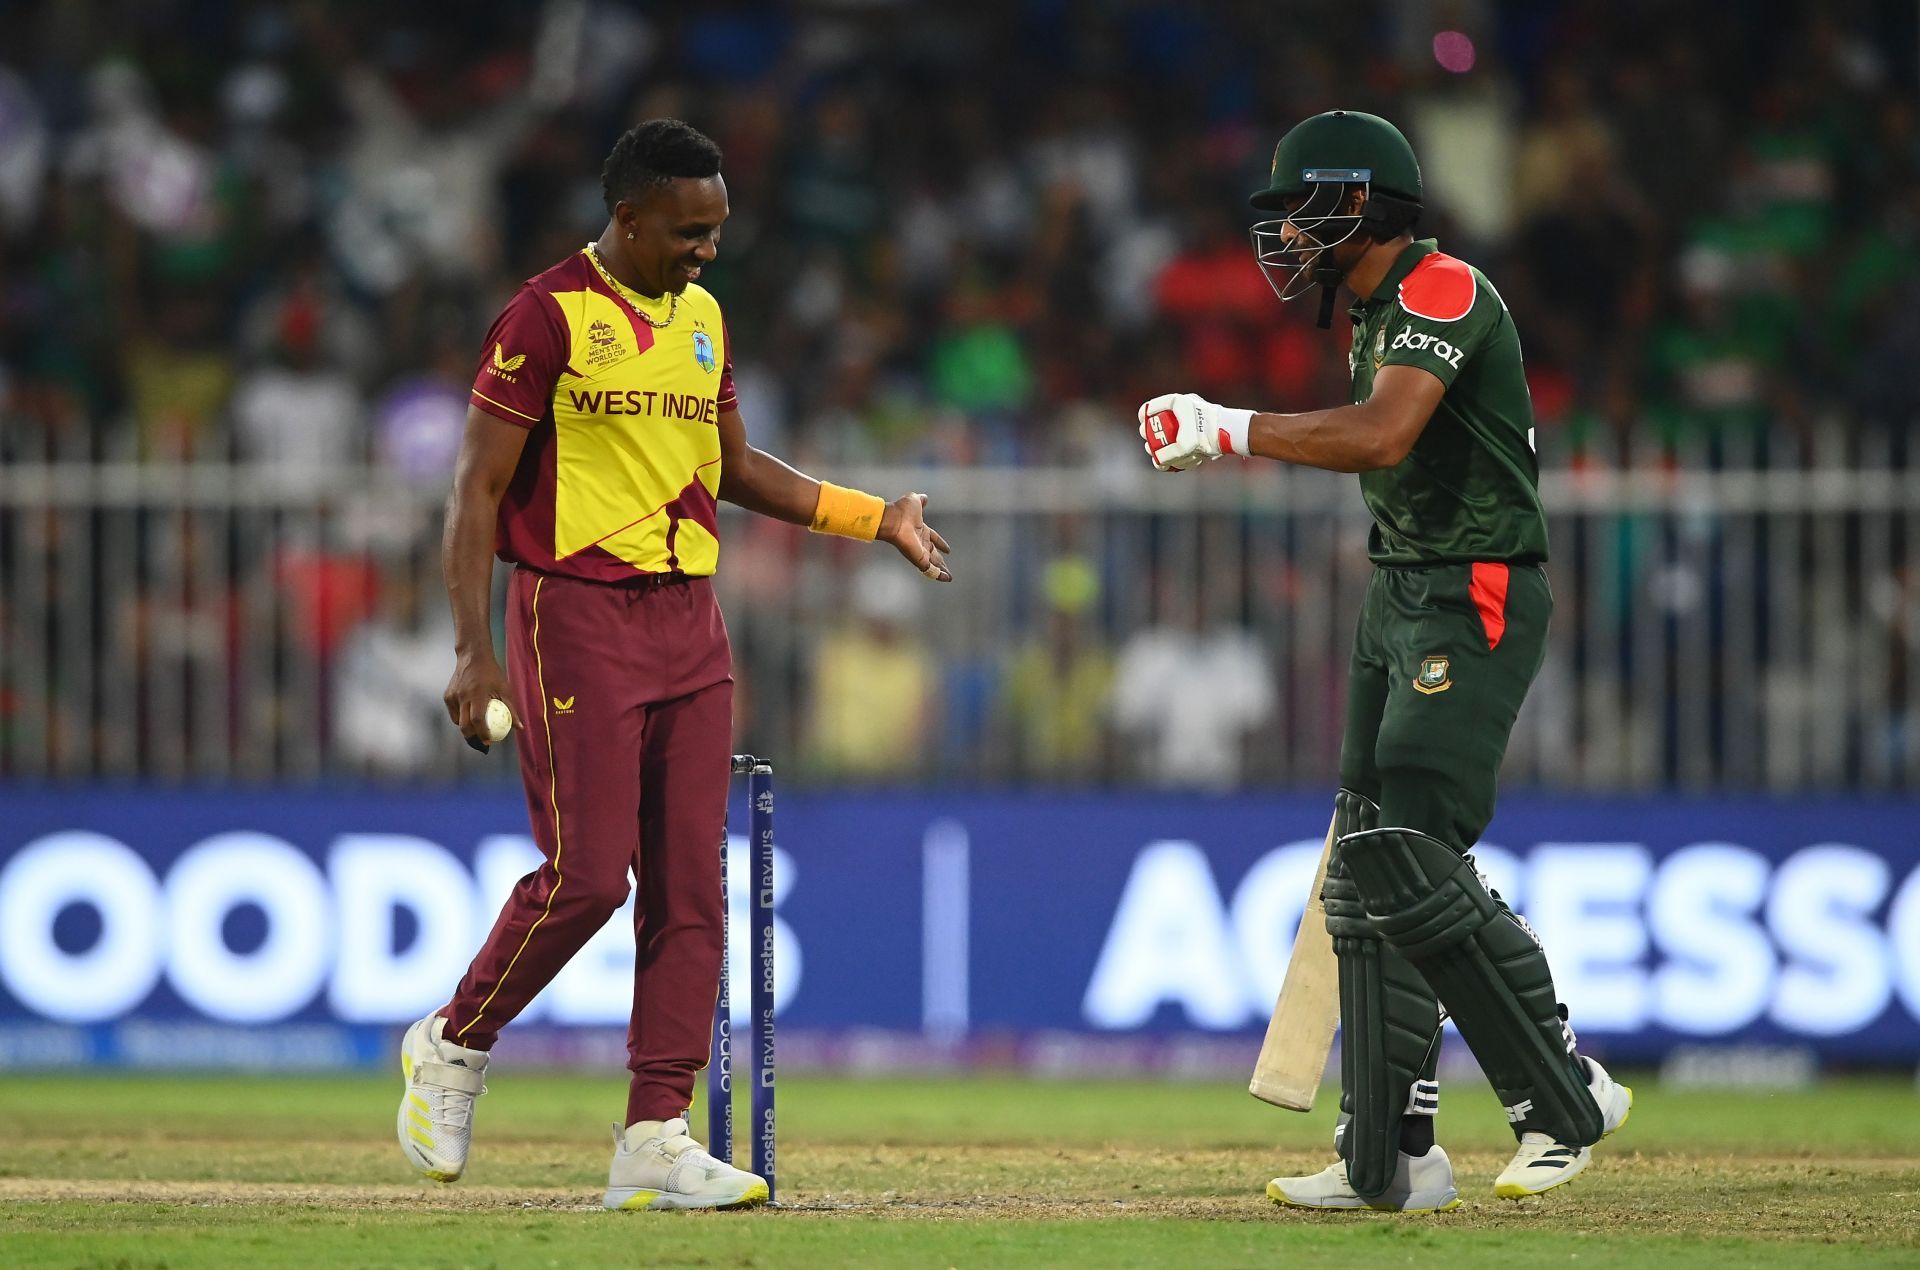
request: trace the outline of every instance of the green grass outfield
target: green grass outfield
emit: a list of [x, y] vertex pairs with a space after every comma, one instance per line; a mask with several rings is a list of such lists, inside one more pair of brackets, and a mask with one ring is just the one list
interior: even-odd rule
[[480, 1108], [469, 1176], [454, 1187], [413, 1181], [391, 1137], [399, 1075], [307, 1078], [0, 1075], [0, 1266], [727, 1266], [1424, 1266], [1707, 1266], [1920, 1265], [1920, 1098], [1909, 1080], [1856, 1080], [1794, 1093], [1666, 1092], [1643, 1080], [1630, 1124], [1601, 1147], [1588, 1174], [1551, 1195], [1517, 1203], [1494, 1200], [1490, 1186], [1512, 1143], [1486, 1089], [1449, 1086], [1440, 1122], [1466, 1205], [1447, 1215], [1306, 1214], [1276, 1209], [1262, 1194], [1268, 1176], [1323, 1166], [1334, 1109], [1296, 1116], [1255, 1103], [1236, 1082], [1032, 1081], [1001, 1077], [863, 1080], [796, 1075], [781, 1080], [781, 1210], [730, 1213], [604, 1213], [597, 1205], [624, 1088], [618, 1079], [500, 1071]]

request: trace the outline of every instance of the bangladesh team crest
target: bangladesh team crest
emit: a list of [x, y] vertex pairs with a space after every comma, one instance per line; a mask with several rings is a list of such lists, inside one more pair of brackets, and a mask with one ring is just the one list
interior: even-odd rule
[[1429, 695], [1445, 691], [1451, 686], [1449, 657], [1441, 656], [1432, 656], [1423, 659], [1413, 682], [1416, 691]]
[[692, 336], [693, 352], [696, 361], [704, 371], [711, 373], [715, 369], [716, 363], [715, 351], [710, 335], [704, 331], [695, 331]]

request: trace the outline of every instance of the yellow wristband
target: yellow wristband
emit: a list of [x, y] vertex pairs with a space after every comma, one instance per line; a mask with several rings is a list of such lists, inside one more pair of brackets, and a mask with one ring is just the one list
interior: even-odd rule
[[877, 496], [821, 481], [818, 501], [809, 527], [812, 532], [837, 535], [872, 542], [878, 534], [886, 502]]

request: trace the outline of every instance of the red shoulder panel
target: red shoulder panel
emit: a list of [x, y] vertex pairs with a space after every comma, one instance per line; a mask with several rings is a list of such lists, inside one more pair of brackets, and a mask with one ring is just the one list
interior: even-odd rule
[[1458, 259], [1434, 252], [1422, 259], [1399, 285], [1399, 299], [1403, 307], [1414, 316], [1440, 321], [1454, 321], [1466, 316], [1473, 306], [1477, 283], [1469, 266]]

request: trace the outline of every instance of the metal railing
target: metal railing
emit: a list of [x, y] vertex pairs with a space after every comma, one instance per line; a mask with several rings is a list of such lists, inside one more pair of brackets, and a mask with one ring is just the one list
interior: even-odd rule
[[[736, 650], [740, 739], [782, 758], [798, 780], [1089, 782], [1163, 779], [1144, 732], [1157, 703], [1122, 708], [1112, 686], [1116, 665], [1137, 666], [1144, 633], [1243, 631], [1258, 661], [1241, 679], [1195, 686], [1229, 735], [1229, 779], [1265, 784], [1328, 784], [1335, 770], [1347, 649], [1365, 578], [1366, 518], [1351, 479], [1262, 465], [1167, 478], [1119, 464], [1109, 469], [842, 471], [835, 478], [879, 491], [927, 491], [931, 517], [954, 544], [955, 583], [937, 588], [862, 546], [727, 512], [719, 587]], [[357, 776], [409, 780], [506, 780], [512, 766], [471, 756], [437, 710], [452, 656], [437, 554], [442, 488], [410, 485], [375, 470], [315, 476], [272, 469], [42, 462], [0, 468], [0, 778], [269, 782]], [[1640, 469], [1547, 455], [1557, 609], [1549, 657], [1513, 741], [1506, 781], [1581, 790], [1910, 789], [1920, 785], [1920, 698], [1909, 682], [1920, 647], [1920, 574], [1908, 555], [1920, 494], [1883, 435], [1832, 438], [1796, 468], [1713, 470], [1706, 457]], [[867, 745], [845, 747], [849, 711]]]

